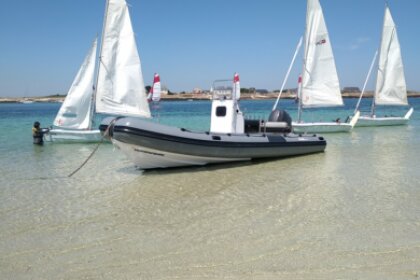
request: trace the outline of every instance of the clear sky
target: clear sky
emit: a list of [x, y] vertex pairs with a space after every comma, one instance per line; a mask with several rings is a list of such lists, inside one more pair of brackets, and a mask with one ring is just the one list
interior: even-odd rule
[[[162, 82], [172, 91], [190, 91], [195, 87], [209, 89], [213, 80], [233, 77], [233, 72], [239, 72], [241, 79], [241, 86], [272, 90], [280, 88], [297, 43], [304, 31], [306, 8], [306, 0], [128, 0], [142, 64], [145, 85], [152, 84], [153, 72], [159, 72]], [[105, 0], [0, 0], [0, 97], [27, 96], [41, 96], [67, 92], [96, 34], [101, 32]], [[336, 61], [341, 86], [362, 86], [374, 53], [379, 44], [385, 4], [384, 0], [320, 0], [322, 5]], [[392, 15], [397, 25], [405, 69], [408, 89], [420, 91], [420, 0], [388, 0]], [[302, 60], [301, 52], [286, 87], [295, 87]], [[374, 85], [374, 78], [367, 86], [372, 89]]]

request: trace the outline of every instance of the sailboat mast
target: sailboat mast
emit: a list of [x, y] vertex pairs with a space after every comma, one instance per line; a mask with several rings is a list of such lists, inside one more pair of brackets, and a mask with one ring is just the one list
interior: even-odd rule
[[[375, 114], [376, 107], [376, 103], [375, 103], [377, 91], [379, 90], [378, 87], [378, 82], [379, 72], [383, 70], [384, 69], [380, 69], [380, 62], [378, 65], [378, 71], [376, 85], [373, 97], [371, 109], [371, 116], [373, 117], [376, 113]], [[382, 45], [384, 36], [384, 32], [386, 16], [387, 11], [388, 7], [388, 3], [386, 0], [385, 7], [383, 20], [382, 29], [383, 27], [382, 31], [380, 43], [379, 52], [379, 61], [381, 61], [382, 49]]]
[[302, 42], [303, 38], [301, 37], [296, 48], [294, 55], [290, 64], [287, 72], [280, 90], [279, 94], [275, 103], [272, 109], [273, 112], [276, 109], [282, 93], [289, 76], [292, 68], [294, 64], [296, 58], [302, 44]]
[[312, 0], [307, 0], [307, 8], [305, 24], [304, 45], [304, 49], [303, 56], [302, 61], [303, 59], [302, 67], [301, 78], [301, 83], [298, 87], [298, 115], [298, 123], [302, 122], [301, 121], [303, 108], [302, 97], [302, 91], [303, 85], [302, 85], [304, 78], [306, 66], [306, 61], [308, 49], [308, 21], [309, 15], [308, 17], [309, 9], [309, 1], [311, 1]]
[[359, 98], [355, 109], [354, 114], [359, 110], [359, 105], [360, 107], [361, 100], [364, 94], [366, 86], [371, 74], [375, 62], [378, 54], [378, 51], [376, 51], [373, 59], [368, 72], [363, 88], [361, 94]]
[[298, 85], [297, 98], [298, 96], [298, 123], [302, 122], [301, 121], [302, 115], [302, 93], [301, 95], [302, 87], [302, 78], [303, 77], [299, 76]]
[[[95, 123], [95, 98], [96, 88], [95, 84], [97, 84], [95, 83], [93, 84], [92, 85], [92, 90], [93, 92], [91, 97], [90, 114], [89, 116], [90, 122], [88, 126], [88, 130], [90, 130], [94, 127]], [[96, 35], [95, 40], [97, 42], [98, 35]], [[96, 56], [97, 54], [98, 53], [93, 54]], [[94, 66], [97, 67], [97, 65]], [[96, 61], [96, 59], [94, 60]], [[96, 64], [98, 63], [94, 63]]]
[[109, 0], [106, 0], [105, 11], [103, 24], [101, 38], [99, 53], [97, 66], [96, 79], [94, 86], [94, 91], [92, 97], [92, 101], [91, 116], [92, 114], [91, 121], [91, 127], [93, 127], [95, 123], [96, 100], [96, 97], [98, 85], [99, 76], [101, 60], [102, 56], [102, 50], [104, 39], [105, 26], [106, 26], [108, 12], [109, 4]]

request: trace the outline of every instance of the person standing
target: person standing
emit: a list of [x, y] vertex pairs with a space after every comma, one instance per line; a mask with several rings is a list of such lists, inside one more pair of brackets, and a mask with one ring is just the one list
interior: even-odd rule
[[36, 121], [33, 126], [32, 130], [33, 140], [33, 144], [43, 145], [44, 130], [40, 127], [40, 123], [37, 121]]

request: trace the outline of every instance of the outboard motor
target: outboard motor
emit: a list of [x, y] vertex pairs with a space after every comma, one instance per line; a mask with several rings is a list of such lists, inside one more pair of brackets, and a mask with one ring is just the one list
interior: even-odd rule
[[267, 127], [266, 131], [275, 132], [291, 132], [292, 128], [292, 119], [288, 113], [284, 110], [273, 110], [270, 114], [270, 115], [267, 122], [270, 123], [282, 123], [286, 124], [283, 127], [279, 126]]
[[267, 121], [261, 120], [245, 120], [245, 133], [264, 133], [268, 132], [277, 133], [290, 133], [292, 130], [292, 120], [290, 116], [286, 111], [282, 110], [273, 110], [270, 115]]
[[290, 128], [292, 124], [292, 120], [289, 114], [284, 110], [273, 110], [270, 114], [269, 118], [268, 119], [269, 122], [286, 122]]

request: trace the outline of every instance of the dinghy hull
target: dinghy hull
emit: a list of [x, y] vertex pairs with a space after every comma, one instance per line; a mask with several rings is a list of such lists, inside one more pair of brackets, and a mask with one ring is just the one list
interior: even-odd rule
[[78, 130], [58, 129], [50, 129], [46, 136], [47, 140], [54, 142], [59, 142], [68, 143], [75, 142], [73, 143], [86, 142], [99, 142], [102, 140], [102, 136], [100, 130]]
[[410, 109], [406, 114], [404, 117], [380, 117], [364, 116], [360, 116], [360, 117], [356, 125], [356, 126], [360, 127], [367, 126], [392, 126], [403, 125], [407, 125], [412, 114], [413, 114], [414, 110], [415, 109], [411, 108]]
[[[192, 132], [181, 128], [177, 128], [133, 118], [121, 118], [114, 123], [110, 129], [111, 140], [129, 158], [141, 169], [161, 168], [196, 165], [200, 165], [248, 160], [260, 158], [272, 158], [285, 157], [323, 152], [326, 146], [326, 141], [320, 136], [301, 136], [293, 134], [276, 133], [224, 134]], [[107, 119], [100, 127], [102, 132], [107, 128]]]
[[330, 133], [345, 132], [349, 132], [352, 130], [353, 126], [348, 123], [340, 123], [326, 122], [324, 123], [292, 123], [292, 125], [294, 133]]
[[323, 122], [301, 123], [296, 123], [292, 122], [293, 132], [296, 133], [331, 133], [346, 132], [350, 132], [359, 120], [360, 115], [360, 111], [356, 111], [355, 115], [348, 121], [342, 123], [338, 121], [334, 122]]
[[367, 116], [361, 116], [359, 119], [358, 123], [356, 125], [357, 127], [372, 126], [387, 126], [406, 125], [410, 119], [406, 119], [401, 117], [379, 117], [375, 118]]

